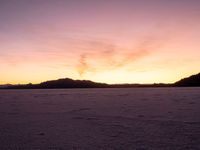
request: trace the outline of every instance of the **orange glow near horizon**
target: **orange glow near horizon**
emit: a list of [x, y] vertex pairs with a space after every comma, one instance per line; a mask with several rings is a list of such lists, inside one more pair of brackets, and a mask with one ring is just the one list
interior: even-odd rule
[[82, 79], [108, 83], [172, 83], [184, 77], [200, 72], [199, 68], [200, 64], [200, 45], [199, 41], [200, 37], [200, 2], [194, 0], [188, 1], [152, 1], [143, 0], [139, 1], [129, 0], [94, 1], [88, 0], [84, 1], [78, 0], [76, 2], [57, 0], [59, 1], [45, 0], [42, 2], [37, 0], [28, 2], [24, 0], [19, 2], [9, 1], [11, 2], [4, 1], [0, 2], [0, 73], [0, 84], [37, 83], [44, 81], [62, 78]]

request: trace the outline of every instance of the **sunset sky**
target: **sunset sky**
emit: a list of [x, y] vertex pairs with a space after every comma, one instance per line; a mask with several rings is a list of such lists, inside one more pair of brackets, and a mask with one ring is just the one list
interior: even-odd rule
[[0, 84], [5, 84], [10, 83], [14, 84], [23, 83], [37, 83], [48, 80], [62, 78], [85, 79], [99, 82], [114, 83], [171, 83], [184, 77], [200, 72], [200, 0], [0, 0]]

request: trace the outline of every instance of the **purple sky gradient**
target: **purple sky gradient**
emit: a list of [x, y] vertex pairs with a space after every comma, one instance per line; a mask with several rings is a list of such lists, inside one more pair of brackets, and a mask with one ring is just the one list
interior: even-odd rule
[[31, 82], [36, 83], [45, 80], [54, 79], [64, 77], [70, 77], [76, 79], [90, 79], [96, 81], [112, 83], [122, 83], [127, 82], [134, 83], [173, 82], [182, 77], [199, 72], [200, 60], [200, 46], [199, 42], [200, 36], [200, 1], [196, 0], [120, 0], [0, 0], [0, 69], [3, 70], [0, 77], [0, 84], [9, 83], [26, 83]]

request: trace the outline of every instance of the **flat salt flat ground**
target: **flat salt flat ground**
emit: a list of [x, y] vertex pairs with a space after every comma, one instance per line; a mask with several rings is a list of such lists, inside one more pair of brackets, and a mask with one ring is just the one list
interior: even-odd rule
[[0, 90], [0, 150], [91, 150], [200, 150], [200, 88], [130, 88], [128, 89], [62, 89], [54, 90]]

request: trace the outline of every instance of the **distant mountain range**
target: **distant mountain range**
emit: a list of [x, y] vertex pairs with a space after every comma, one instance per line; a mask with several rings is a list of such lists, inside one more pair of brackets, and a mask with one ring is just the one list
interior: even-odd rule
[[3, 89], [47, 89], [66, 88], [119, 88], [138, 87], [193, 87], [200, 86], [200, 72], [199, 74], [193, 75], [187, 78], [182, 79], [172, 84], [161, 84], [163, 83], [157, 84], [110, 84], [94, 82], [87, 80], [75, 80], [67, 78], [63, 79], [54, 80], [43, 82], [39, 84], [34, 84], [16, 85], [9, 85], [11, 84], [5, 85], [1, 85], [0, 88]]
[[108, 84], [102, 83], [98, 83], [87, 80], [75, 80], [67, 78], [63, 79], [54, 80], [43, 82], [39, 84], [33, 84], [29, 83], [31, 84], [19, 85], [15, 85], [9, 86], [6, 88], [17, 89], [45, 89], [50, 88], [48, 89], [61, 88], [104, 88], [109, 86]]

